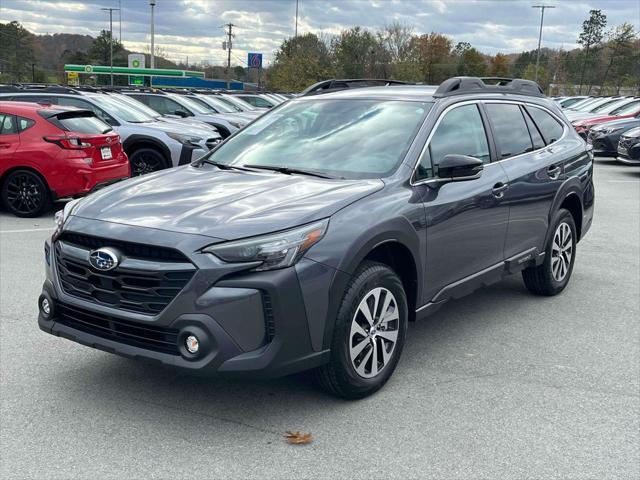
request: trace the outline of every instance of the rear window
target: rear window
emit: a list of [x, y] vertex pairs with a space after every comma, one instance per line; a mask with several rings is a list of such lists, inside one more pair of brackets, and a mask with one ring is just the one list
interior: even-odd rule
[[558, 140], [562, 135], [564, 130], [562, 125], [552, 115], [541, 109], [534, 107], [527, 106], [526, 108], [544, 138], [546, 143], [549, 144]]
[[112, 129], [109, 125], [94, 115], [87, 112], [83, 112], [79, 114], [75, 112], [65, 112], [49, 119], [53, 123], [64, 130], [77, 133], [90, 134], [103, 134], [111, 131]]

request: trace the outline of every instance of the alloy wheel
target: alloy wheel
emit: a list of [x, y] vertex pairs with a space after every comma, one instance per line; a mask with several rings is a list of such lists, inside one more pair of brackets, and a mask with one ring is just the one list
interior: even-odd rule
[[561, 282], [566, 276], [569, 270], [572, 261], [573, 247], [572, 232], [570, 226], [563, 221], [557, 228], [554, 234], [551, 255], [551, 272], [553, 277], [557, 282]]
[[379, 287], [368, 292], [361, 301], [353, 317], [349, 337], [349, 354], [352, 365], [358, 375], [364, 378], [372, 378], [376, 376], [389, 364], [395, 349], [399, 332], [399, 316], [398, 305], [395, 297], [388, 289]]
[[12, 177], [8, 182], [6, 186], [6, 199], [10, 207], [16, 212], [27, 215], [35, 212], [42, 208], [42, 204], [45, 199], [45, 192], [42, 191], [40, 184], [31, 174], [25, 173], [21, 173]]
[[162, 167], [161, 160], [154, 154], [143, 152], [139, 153], [141, 154], [136, 155], [135, 159], [131, 161], [131, 176], [138, 176], [146, 174], [160, 170]]

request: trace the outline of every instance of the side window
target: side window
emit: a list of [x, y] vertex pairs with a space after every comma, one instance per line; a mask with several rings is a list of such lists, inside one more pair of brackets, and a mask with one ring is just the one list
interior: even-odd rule
[[546, 143], [549, 144], [558, 140], [562, 135], [564, 130], [562, 125], [552, 115], [541, 109], [528, 106], [527, 110], [538, 127]]
[[173, 115], [181, 113], [185, 115], [191, 115], [183, 106], [173, 100], [166, 97], [160, 96], [147, 96], [148, 100], [149, 107], [164, 115], [169, 114]]
[[18, 133], [17, 125], [15, 116], [10, 114], [4, 114], [0, 113], [0, 135], [14, 134]]
[[58, 104], [64, 106], [71, 106], [94, 112], [94, 114], [107, 123], [111, 125], [117, 124], [117, 122], [109, 115], [101, 109], [91, 103], [81, 99], [69, 97], [58, 97]]
[[525, 120], [519, 106], [520, 105], [510, 104], [486, 103], [486, 108], [493, 127], [495, 138], [499, 152], [499, 158], [504, 159], [525, 153], [533, 150], [533, 144]]
[[417, 180], [435, 176], [438, 164], [448, 154], [459, 154], [471, 156], [481, 159], [484, 163], [488, 163], [490, 158], [489, 149], [484, 125], [477, 105], [473, 104], [457, 107], [445, 114], [430, 140], [429, 144], [420, 161], [417, 173]]
[[527, 112], [524, 115], [527, 125], [530, 134], [534, 149], [539, 149], [544, 147], [545, 143], [537, 127], [534, 123]]

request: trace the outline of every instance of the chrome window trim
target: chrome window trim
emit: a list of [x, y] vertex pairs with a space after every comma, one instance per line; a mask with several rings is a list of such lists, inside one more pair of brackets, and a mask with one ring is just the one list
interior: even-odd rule
[[548, 113], [559, 122], [563, 129], [562, 135], [554, 142], [541, 148], [485, 164], [484, 168], [499, 163], [515, 159], [524, 155], [529, 155], [547, 149], [555, 143], [564, 139], [567, 134], [568, 130], [566, 123], [555, 113], [546, 107], [531, 102], [515, 100], [487, 99], [476, 99], [459, 102], [451, 105], [444, 109], [436, 121], [424, 145], [412, 170], [410, 181], [410, 186], [416, 186], [426, 184], [442, 182], [442, 179], [434, 178], [430, 178], [414, 181], [417, 169], [421, 159], [441, 121], [448, 112], [458, 107], [471, 104], [481, 104], [500, 103], [520, 105], [538, 108]]

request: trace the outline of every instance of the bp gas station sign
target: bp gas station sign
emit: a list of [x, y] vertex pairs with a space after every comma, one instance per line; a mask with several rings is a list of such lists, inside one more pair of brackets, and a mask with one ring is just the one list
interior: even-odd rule
[[[145, 69], [145, 54], [128, 54], [128, 67], [135, 69]], [[131, 75], [128, 77], [129, 81], [129, 85], [144, 86], [144, 76]]]

